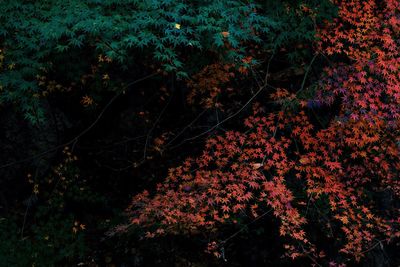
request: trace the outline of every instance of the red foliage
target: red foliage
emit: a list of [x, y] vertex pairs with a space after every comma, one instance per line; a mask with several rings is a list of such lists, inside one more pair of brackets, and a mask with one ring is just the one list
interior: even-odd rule
[[214, 63], [206, 66], [188, 82], [188, 87], [191, 88], [191, 91], [187, 98], [188, 102], [192, 105], [196, 99], [201, 99], [200, 103], [204, 108], [208, 108], [221, 107], [221, 104], [216, 100], [231, 79], [234, 77], [234, 72], [232, 71], [233, 65], [229, 64]]
[[[222, 136], [209, 139], [202, 155], [195, 159], [188, 159], [181, 166], [171, 170], [165, 182], [158, 185], [156, 194], [150, 197], [148, 192], [137, 195], [128, 211], [133, 223], [149, 228], [148, 236], [167, 233], [185, 234], [203, 232], [213, 233], [221, 223], [236, 223], [237, 218], [249, 214], [255, 218], [263, 215], [271, 209], [280, 222], [279, 234], [292, 238], [293, 244], [285, 245], [291, 258], [306, 254], [314, 259], [325, 256], [313, 243], [304, 227], [310, 220], [308, 210], [313, 209], [323, 214], [315, 223], [325, 230], [328, 237], [332, 238], [333, 231], [341, 246], [339, 251], [358, 261], [378, 240], [388, 241], [399, 236], [399, 211], [390, 205], [378, 208], [372, 197], [388, 190], [396, 199], [400, 196], [400, 155], [399, 151], [400, 101], [400, 50], [399, 41], [400, 21], [399, 16], [400, 4], [397, 0], [375, 1], [348, 0], [336, 2], [339, 7], [339, 17], [317, 32], [320, 40], [318, 53], [328, 56], [342, 55], [347, 62], [332, 64], [321, 79], [317, 101], [330, 105], [339, 98], [341, 103], [339, 115], [324, 129], [315, 129], [304, 111], [296, 112], [281, 111], [276, 113], [264, 114], [258, 108], [254, 108], [254, 115], [245, 120], [246, 132], [231, 131]], [[288, 97], [288, 92], [281, 90], [273, 96], [277, 99]], [[317, 207], [325, 202], [327, 210]], [[212, 248], [219, 247], [213, 243]]]

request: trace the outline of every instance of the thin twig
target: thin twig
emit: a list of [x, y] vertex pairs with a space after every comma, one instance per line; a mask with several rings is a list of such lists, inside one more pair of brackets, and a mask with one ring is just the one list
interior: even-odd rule
[[209, 133], [220, 126], [222, 124], [226, 122], [239, 114], [256, 98], [266, 87], [267, 86], [262, 86], [241, 108], [234, 113], [213, 126], [207, 130], [193, 137], [188, 138], [184, 140], [180, 143], [172, 148], [175, 148], [179, 146], [188, 141], [191, 141], [196, 139], [204, 135]]
[[172, 94], [167, 103], [162, 110], [151, 128], [148, 133], [146, 138], [143, 155], [143, 161], [146, 160], [147, 149], [150, 136], [152, 132], [155, 128], [161, 118], [169, 105], [170, 104], [173, 97], [173, 94]]
[[308, 75], [315, 60], [319, 54], [320, 53], [316, 53], [313, 57], [309, 65], [308, 66], [303, 78], [302, 82], [301, 87], [296, 93], [297, 96], [304, 88]]
[[271, 209], [262, 214], [256, 218], [255, 219], [244, 226], [236, 232], [219, 243], [224, 244], [229, 240], [233, 238], [243, 231], [250, 225], [254, 223], [271, 212], [273, 210], [271, 207]]
[[[26, 223], [28, 212], [31, 205], [32, 199], [33, 199], [33, 195], [34, 193], [32, 192], [28, 200], [27, 206], [24, 214], [23, 223], [21, 229], [21, 241], [23, 238], [23, 236]], [[39, 168], [36, 168], [35, 175], [33, 179], [35, 181], [37, 179], [38, 173]]]
[[167, 147], [171, 144], [180, 136], [190, 127], [208, 110], [206, 109], [205, 108], [202, 112], [187, 125], [171, 140], [166, 144], [166, 148]]

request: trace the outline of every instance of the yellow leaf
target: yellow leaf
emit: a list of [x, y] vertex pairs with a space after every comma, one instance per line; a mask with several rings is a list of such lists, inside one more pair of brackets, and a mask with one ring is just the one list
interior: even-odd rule
[[86, 95], [82, 97], [81, 101], [80, 101], [83, 106], [86, 107], [90, 106], [94, 104], [94, 101], [90, 96]]
[[343, 224], [348, 224], [349, 222], [348, 218], [345, 216], [343, 216], [339, 219], [341, 220]]

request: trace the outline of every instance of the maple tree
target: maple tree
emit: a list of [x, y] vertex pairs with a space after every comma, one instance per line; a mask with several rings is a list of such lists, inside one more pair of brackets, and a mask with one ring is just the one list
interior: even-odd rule
[[0, 133], [0, 144], [3, 150], [0, 159], [0, 240], [0, 265], [13, 266], [215, 266], [370, 266], [399, 265], [400, 209], [400, 2], [396, 0], [277, 0], [232, 1], [111, 0], [33, 1], [0, 1]]
[[[279, 234], [289, 238], [286, 247], [288, 257], [308, 256], [316, 262], [327, 260], [325, 251], [317, 246], [307, 225], [312, 224], [321, 228], [328, 238], [338, 240], [337, 251], [343, 255], [343, 263], [353, 259], [358, 261], [378, 243], [385, 244], [400, 236], [400, 213], [393, 203], [378, 208], [378, 199], [382, 193], [387, 191], [397, 200], [400, 195], [400, 155], [399, 151], [400, 137], [400, 42], [400, 4], [397, 0], [373, 1], [350, 0], [333, 2], [338, 6], [338, 18], [320, 25], [317, 32], [318, 41], [315, 47], [315, 54], [325, 58], [329, 63], [317, 84], [317, 93], [313, 99], [300, 98], [299, 91], [292, 93], [285, 89], [279, 89], [271, 94], [271, 99], [277, 103], [298, 103], [299, 109], [293, 109], [284, 105], [280, 111], [265, 112], [261, 103], [253, 106], [253, 114], [244, 121], [245, 131], [228, 131], [223, 135], [209, 138], [201, 155], [195, 158], [188, 158], [181, 166], [171, 169], [165, 181], [157, 185], [155, 195], [146, 191], [135, 196], [127, 212], [131, 220], [130, 225], [139, 225], [147, 229], [146, 237], [168, 234], [192, 234], [205, 233], [215, 239], [209, 244], [208, 250], [219, 256], [223, 238], [217, 230], [222, 224], [237, 224], [239, 218], [248, 215], [257, 218], [271, 212], [280, 221]], [[204, 94], [207, 82], [207, 72], [213, 69], [210, 98], [206, 98], [206, 106], [211, 104], [214, 96], [221, 92], [220, 85], [228, 82], [231, 76], [228, 72], [229, 66], [212, 65], [198, 74], [199, 81], [191, 86]], [[339, 103], [338, 113], [325, 128], [314, 124], [307, 112], [317, 106], [330, 106]], [[310, 209], [320, 213], [320, 218], [311, 218]], [[330, 262], [334, 266], [340, 263]]]

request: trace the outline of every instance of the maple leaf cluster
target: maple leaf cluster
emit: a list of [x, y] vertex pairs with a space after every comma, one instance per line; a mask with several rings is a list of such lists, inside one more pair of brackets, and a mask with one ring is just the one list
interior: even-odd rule
[[232, 69], [234, 64], [228, 64], [214, 63], [204, 67], [199, 73], [193, 75], [192, 79], [188, 82], [188, 86], [191, 90], [187, 98], [188, 104], [194, 104], [198, 98], [200, 103], [204, 108], [208, 109], [216, 107], [221, 107], [221, 104], [218, 100], [218, 96], [220, 96], [223, 90], [228, 90], [227, 86], [229, 82], [235, 75]]
[[[319, 43], [316, 52], [328, 58], [345, 58], [340, 62], [332, 61], [319, 81], [317, 96], [314, 100], [329, 106], [336, 101], [340, 102], [339, 114], [324, 128], [314, 126], [306, 111], [307, 104], [299, 111], [290, 111], [283, 109], [277, 112], [266, 113], [256, 106], [252, 115], [244, 121], [245, 131], [229, 131], [222, 135], [209, 139], [202, 154], [195, 159], [189, 158], [180, 166], [171, 170], [165, 182], [158, 185], [154, 196], [146, 191], [135, 196], [127, 211], [132, 223], [148, 229], [147, 236], [152, 237], [162, 234], [186, 234], [209, 233], [217, 240], [222, 238], [216, 230], [222, 224], [236, 224], [238, 218], [249, 216], [257, 218], [271, 212], [280, 222], [279, 233], [292, 241], [285, 246], [288, 256], [294, 258], [305, 255], [317, 260], [325, 257], [324, 251], [317, 247], [306, 225], [312, 224], [322, 228], [328, 237], [338, 242], [338, 253], [342, 253], [344, 258], [359, 260], [378, 242], [382, 243], [389, 242], [400, 235], [399, 225], [400, 215], [394, 203], [379, 208], [375, 197], [387, 191], [397, 200], [400, 196], [400, 155], [399, 151], [400, 135], [400, 35], [400, 3], [396, 0], [374, 1], [349, 0], [335, 2], [339, 8], [338, 18], [327, 23], [318, 30]], [[288, 94], [281, 92], [273, 95], [274, 99], [287, 98]], [[319, 218], [312, 217], [310, 210], [322, 214]], [[229, 80], [220, 79], [215, 83], [225, 83]], [[218, 246], [216, 241], [211, 247], [215, 250]]]

